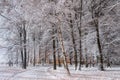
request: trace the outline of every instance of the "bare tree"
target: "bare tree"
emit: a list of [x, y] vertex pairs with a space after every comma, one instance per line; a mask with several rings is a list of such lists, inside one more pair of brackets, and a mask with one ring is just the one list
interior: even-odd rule
[[24, 57], [23, 61], [24, 59], [23, 64], [23, 68], [26, 69], [27, 65], [27, 54], [26, 43], [27, 39], [26, 41], [27, 34], [26, 36], [27, 33], [26, 30], [25, 26], [26, 28], [26, 21], [23, 21], [23, 38], [24, 48], [23, 46], [24, 52]]
[[[100, 37], [99, 23], [99, 19], [101, 12], [100, 12], [102, 9], [101, 4], [102, 6], [102, 1], [100, 0], [100, 2], [98, 2], [94, 0], [92, 0], [91, 4], [92, 14], [93, 21], [95, 28], [96, 26], [96, 31], [97, 43], [99, 52], [100, 60], [100, 70], [103, 71], [104, 70], [103, 63], [103, 58], [102, 49]], [[94, 6], [98, 5], [97, 6], [97, 7]]]
[[56, 46], [55, 33], [55, 25], [52, 25], [53, 31], [52, 37], [53, 41], [53, 60], [54, 64], [53, 69], [56, 70]]

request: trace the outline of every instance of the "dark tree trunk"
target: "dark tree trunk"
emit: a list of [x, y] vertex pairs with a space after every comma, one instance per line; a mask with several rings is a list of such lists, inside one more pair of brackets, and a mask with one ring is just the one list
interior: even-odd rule
[[34, 48], [34, 57], [33, 66], [35, 66], [36, 62], [36, 56], [35, 45], [35, 35], [33, 36]]
[[60, 53], [58, 53], [58, 64], [60, 68], [61, 66], [61, 62]]
[[100, 57], [100, 70], [103, 71], [104, 70], [103, 65], [103, 57], [101, 45], [100, 41], [100, 37], [99, 33], [100, 35], [99, 30], [99, 22], [97, 18], [95, 21], [94, 19], [95, 27], [96, 25], [96, 29], [97, 35], [96, 33], [98, 46]]
[[55, 44], [56, 46], [55, 41], [55, 35], [54, 37], [55, 33], [55, 28], [56, 27], [52, 26], [53, 30], [53, 36], [52, 34], [53, 44], [53, 60], [54, 62], [53, 69], [56, 70], [56, 49], [55, 51], [56, 47]]
[[70, 20], [70, 24], [71, 32], [72, 41], [74, 52], [74, 60], [75, 66], [75, 70], [77, 70], [77, 63], [78, 65], [77, 56], [77, 52], [76, 48], [74, 35], [73, 24], [73, 20]]
[[53, 40], [53, 52], [54, 64], [54, 70], [56, 70], [56, 57], [55, 46], [55, 40]]
[[72, 65], [72, 51], [69, 55], [70, 65]]
[[21, 61], [22, 65], [23, 68], [24, 57], [23, 54], [23, 47], [22, 36], [22, 32], [21, 31], [23, 30], [21, 29], [19, 36], [20, 34], [20, 47], [21, 59], [22, 63]]
[[88, 66], [88, 57], [86, 53], [85, 58], [85, 65], [87, 69]]
[[82, 23], [82, 12], [83, 0], [80, 0], [79, 5], [80, 3], [79, 8], [75, 8], [74, 11], [76, 12], [75, 15], [75, 19], [80, 21], [77, 23], [79, 35], [79, 70], [81, 70], [82, 60], [82, 41], [81, 43], [82, 36], [81, 35], [82, 31], [81, 33]]
[[24, 41], [23, 39], [24, 45], [24, 60], [23, 67], [25, 70], [27, 66], [26, 62], [27, 64], [27, 58], [26, 45], [26, 33], [25, 24], [26, 24], [24, 20], [23, 25], [23, 35]]
[[110, 60], [110, 55], [111, 54], [107, 53], [107, 67], [111, 67]]
[[96, 31], [97, 43], [99, 52], [100, 60], [100, 65], [99, 66], [101, 71], [105, 70], [104, 69], [103, 64], [103, 57], [101, 44], [100, 40], [100, 36], [99, 33], [100, 35], [99, 28], [99, 22], [98, 17], [95, 21], [94, 19], [95, 28], [96, 26]]
[[80, 0], [80, 15], [79, 13], [80, 17], [80, 26], [78, 28], [79, 32], [80, 44], [79, 48], [80, 50], [79, 51], [80, 55], [79, 60], [80, 58], [79, 65], [79, 70], [81, 70], [82, 60], [82, 44], [81, 40], [82, 38], [81, 34], [82, 22], [82, 8], [83, 0]]
[[96, 26], [96, 30], [97, 44], [100, 58], [100, 63], [99, 67], [101, 71], [104, 71], [103, 63], [103, 59], [102, 48], [100, 38], [99, 23], [99, 20], [98, 19], [100, 15], [99, 15], [101, 11], [100, 10], [102, 9], [101, 4], [101, 0], [100, 3], [97, 7], [100, 7], [97, 9], [93, 7], [95, 4], [96, 6], [95, 1], [96, 0], [92, 0], [91, 5], [94, 5], [91, 7], [92, 9], [92, 16], [94, 24], [95, 28]]

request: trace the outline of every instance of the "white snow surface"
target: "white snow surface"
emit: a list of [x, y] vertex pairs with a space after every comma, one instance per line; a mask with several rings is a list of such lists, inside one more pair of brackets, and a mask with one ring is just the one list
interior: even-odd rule
[[120, 80], [120, 67], [118, 67], [106, 68], [106, 71], [100, 71], [96, 68], [82, 68], [82, 70], [81, 71], [77, 70], [74, 70], [74, 66], [70, 67], [69, 67], [71, 74], [71, 76], [68, 76], [66, 71], [63, 67], [59, 68], [56, 69], [58, 70], [53, 70], [52, 66], [38, 66], [34, 68], [32, 67], [30, 67], [27, 69], [26, 70], [14, 67], [12, 67], [0, 66], [0, 80]]

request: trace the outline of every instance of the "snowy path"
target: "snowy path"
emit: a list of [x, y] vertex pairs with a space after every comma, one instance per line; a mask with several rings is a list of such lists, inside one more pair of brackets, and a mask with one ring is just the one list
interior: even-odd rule
[[2, 67], [1, 65], [0, 70], [0, 80], [120, 80], [120, 68], [110, 68], [106, 70], [108, 71], [102, 72], [103, 71], [99, 71], [95, 68], [88, 69], [84, 68], [86, 69], [82, 69], [82, 71], [75, 71], [72, 66], [70, 69], [72, 75], [71, 76], [71, 77], [68, 76], [64, 68], [58, 68], [58, 70], [53, 70], [52, 67], [46, 66], [42, 67], [42, 66], [34, 68], [32, 68], [25, 70], [16, 68]]
[[27, 71], [26, 71], [15, 76], [12, 80], [59, 80], [59, 79], [48, 72], [49, 67], [42, 67], [35, 69], [36, 68], [32, 69], [31, 69]]
[[48, 70], [52, 68], [48, 67], [40, 67], [28, 69], [26, 70], [13, 68], [5, 67], [0, 67], [0, 80], [61, 80], [59, 77], [59, 79], [55, 76], [50, 73], [49, 72]]

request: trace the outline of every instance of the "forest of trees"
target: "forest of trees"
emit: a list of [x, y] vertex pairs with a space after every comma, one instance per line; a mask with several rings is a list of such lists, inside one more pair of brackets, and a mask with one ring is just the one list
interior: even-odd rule
[[99, 70], [103, 71], [105, 66], [109, 67], [112, 65], [120, 65], [120, 30], [120, 0], [0, 0], [0, 33], [0, 37], [4, 38], [5, 44], [3, 45], [7, 50], [6, 55], [8, 64], [19, 65], [26, 70], [27, 66], [35, 66], [39, 64], [51, 64], [53, 65], [53, 69], [57, 69], [57, 66], [61, 67], [63, 65], [66, 69], [68, 72], [68, 74], [70, 74], [69, 69], [69, 65], [74, 65], [76, 71], [77, 69], [81, 70], [83, 66], [88, 67], [94, 66], [98, 66]]

